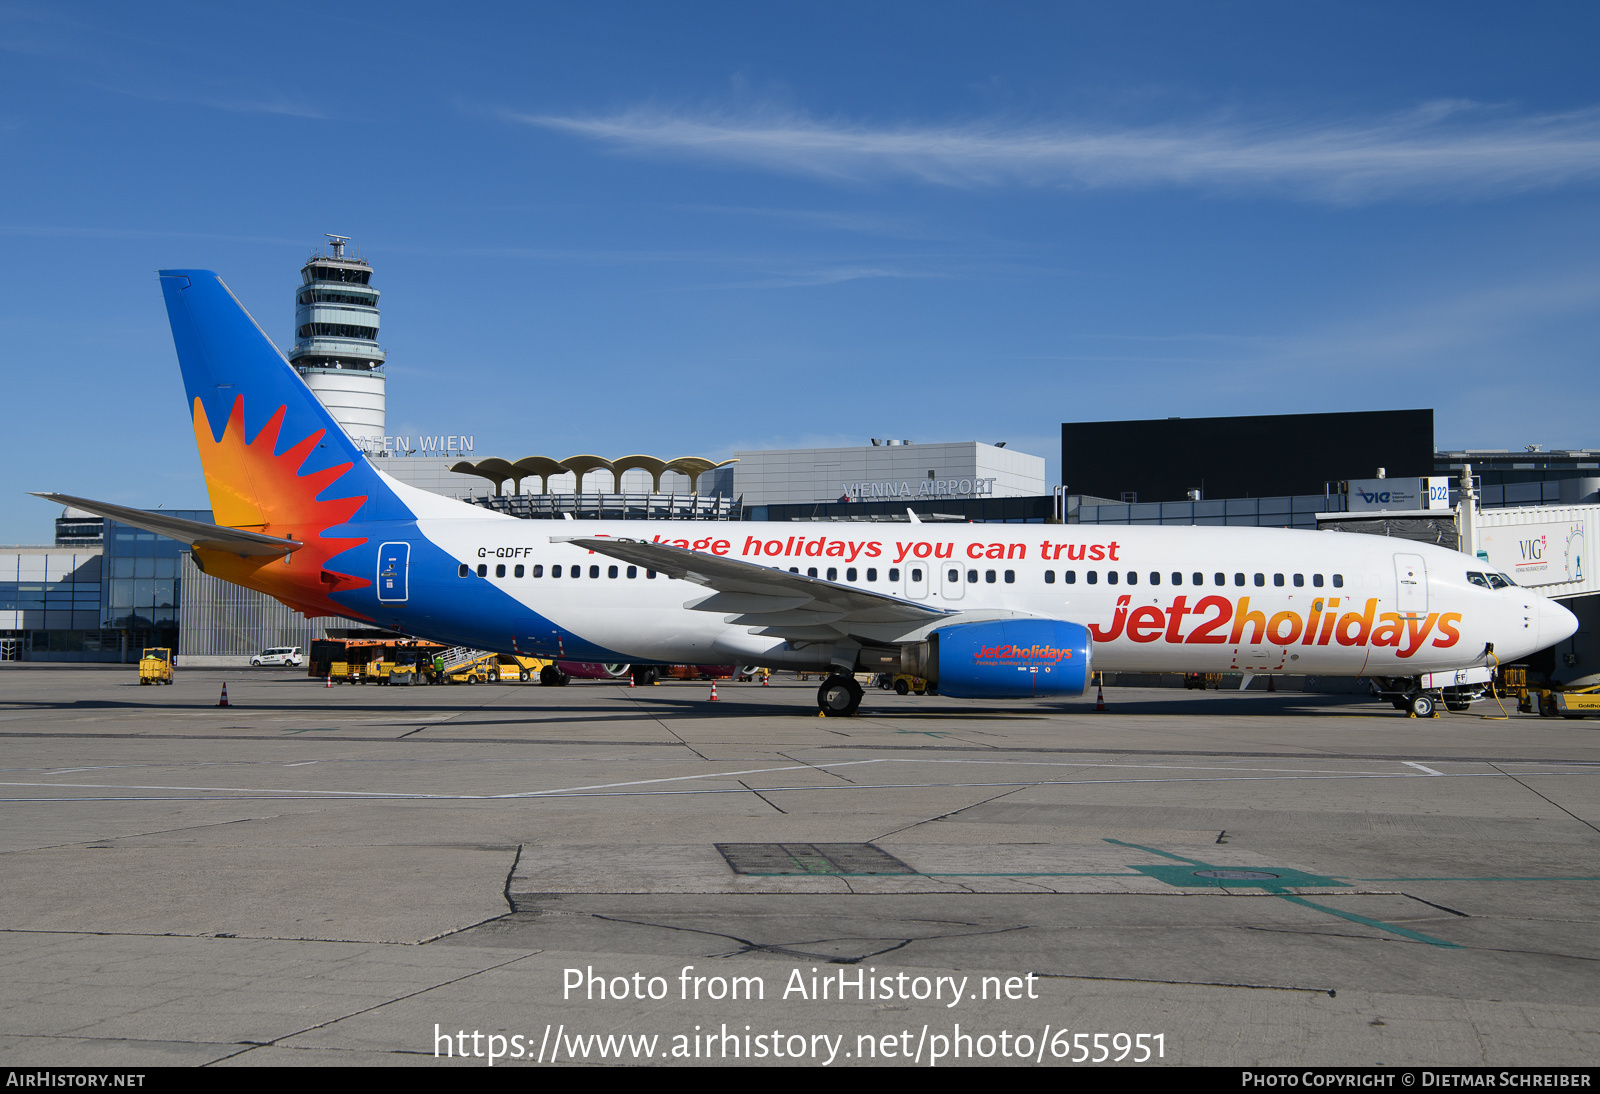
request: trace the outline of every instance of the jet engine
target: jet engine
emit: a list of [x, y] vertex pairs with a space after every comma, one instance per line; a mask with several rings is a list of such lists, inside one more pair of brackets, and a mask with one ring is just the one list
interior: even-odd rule
[[900, 671], [925, 678], [943, 695], [964, 698], [1019, 698], [1082, 695], [1092, 679], [1092, 638], [1085, 626], [1065, 621], [1031, 618], [1021, 618], [956, 624], [933, 631], [926, 641], [902, 645]]

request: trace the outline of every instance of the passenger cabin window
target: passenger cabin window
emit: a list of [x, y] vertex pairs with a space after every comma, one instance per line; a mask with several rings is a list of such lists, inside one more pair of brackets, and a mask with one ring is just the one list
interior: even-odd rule
[[1219, 572], [1214, 574], [1214, 584], [1217, 586], [1224, 586], [1226, 583], [1226, 577], [1224, 573]]
[[1004, 573], [1004, 581], [1009, 584], [1016, 582], [1015, 581], [1015, 571], [1007, 569]]
[[573, 565], [569, 567], [569, 576], [572, 578], [580, 578], [582, 575], [582, 567], [577, 565]]
[[1254, 574], [1253, 580], [1256, 587], [1264, 587], [1266, 583], [1264, 574], [1259, 572]]
[[1048, 584], [1053, 584], [1056, 580], [1055, 572], [1051, 570], [1046, 570], [1044, 573], [1044, 581]]
[[544, 569], [541, 564], [537, 564], [532, 567], [532, 576], [535, 578], [542, 578], [544, 575]]
[[484, 563], [477, 566], [477, 575], [480, 577], [487, 577], [487, 567]]
[[498, 578], [504, 578], [506, 575], [506, 568], [504, 564], [496, 564], [495, 575]]
[[458, 572], [459, 577], [465, 578], [465, 577], [469, 576], [470, 570], [468, 564], [460, 564]]
[[1114, 585], [1118, 583], [1119, 579], [1119, 574], [1115, 571], [1108, 571], [1107, 576], [1106, 574], [1107, 583]]
[[1332, 584], [1334, 588], [1342, 588], [1344, 584], [1343, 574], [1334, 574], [1332, 577]]
[[1067, 584], [1076, 584], [1076, 572], [1072, 570], [1063, 571], [1063, 582]]
[[637, 566], [628, 566], [626, 570], [626, 577], [629, 579], [636, 579], [637, 575]]
[[1319, 588], [1323, 587], [1324, 583], [1323, 575], [1319, 574], [1314, 574], [1312, 578], [1312, 583], [1314, 587]]
[[1235, 573], [1234, 578], [1234, 585], [1239, 587], [1246, 586], [1246, 575], [1243, 573]]
[[814, 578], [818, 577], [818, 569], [815, 567], [811, 567], [807, 569], [807, 576]]
[[1098, 571], [1087, 571], [1085, 577], [1086, 583], [1092, 585], [1098, 582]]
[[960, 571], [956, 569], [951, 569], [947, 571], [946, 580], [951, 583], [957, 583], [960, 579]]
[[914, 582], [921, 582], [924, 578], [924, 574], [922, 568], [912, 568], [910, 571], [910, 580]]
[[985, 579], [986, 583], [995, 583], [997, 579], [996, 571], [992, 570], [985, 571]]
[[614, 579], [619, 576], [619, 569], [617, 565], [608, 566], [608, 577]]
[[868, 582], [876, 582], [878, 579], [878, 573], [876, 568], [868, 568], [866, 571], [866, 578]]
[[1138, 575], [1137, 572], [1129, 571], [1126, 575], [1126, 580], [1129, 585], [1137, 584]]
[[654, 570], [646, 570], [646, 578], [652, 580], [656, 578], [657, 574]]
[[1159, 572], [1151, 572], [1149, 576], [1150, 584], [1153, 585], [1159, 585], [1161, 581], [1161, 576]]
[[1293, 585], [1298, 588], [1304, 586], [1305, 582], [1303, 574], [1297, 574], [1299, 573], [1293, 575]]
[[1171, 583], [1174, 585], [1183, 585], [1183, 576], [1181, 572], [1173, 572], [1171, 576]]
[[978, 570], [967, 570], [967, 579], [968, 583], [977, 583], [978, 579]]
[[525, 576], [525, 567], [521, 564], [517, 564], [514, 569], [514, 577], [521, 578]]
[[851, 567], [846, 569], [846, 580], [851, 583], [858, 581], [858, 572], [856, 568]]
[[826, 572], [826, 580], [833, 582], [837, 581], [838, 572], [836, 567], [829, 567]]
[[551, 569], [551, 576], [554, 578], [559, 578], [563, 576], [563, 569], [561, 565], [553, 565]]
[[898, 567], [888, 569], [887, 579], [891, 582], [899, 582], [901, 574]]
[[1285, 575], [1276, 572], [1273, 576], [1273, 583], [1275, 587], [1283, 587], [1285, 584]]

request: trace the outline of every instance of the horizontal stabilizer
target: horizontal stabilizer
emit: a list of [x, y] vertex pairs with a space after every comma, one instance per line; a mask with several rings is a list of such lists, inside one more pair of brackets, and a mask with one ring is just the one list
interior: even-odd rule
[[33, 496], [82, 510], [148, 531], [200, 548], [227, 552], [241, 556], [265, 556], [284, 555], [305, 546], [301, 542], [238, 529], [228, 528], [138, 509], [61, 494], [35, 492]]

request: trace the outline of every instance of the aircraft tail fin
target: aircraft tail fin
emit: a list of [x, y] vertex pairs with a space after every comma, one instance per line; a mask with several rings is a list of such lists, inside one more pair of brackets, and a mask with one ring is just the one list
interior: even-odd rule
[[297, 539], [352, 520], [405, 519], [409, 512], [224, 283], [211, 270], [162, 270], [161, 282], [216, 524]]

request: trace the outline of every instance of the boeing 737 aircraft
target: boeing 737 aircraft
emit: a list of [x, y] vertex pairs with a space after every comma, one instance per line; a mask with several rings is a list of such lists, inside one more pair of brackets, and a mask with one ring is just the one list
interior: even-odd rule
[[207, 525], [59, 494], [38, 495], [186, 542], [203, 572], [275, 597], [309, 616], [336, 616], [449, 644], [574, 661], [672, 664], [734, 662], [831, 673], [819, 689], [818, 706], [829, 715], [853, 715], [862, 698], [854, 671], [905, 671], [924, 677], [944, 695], [984, 699], [1083, 695], [1094, 670], [1273, 673], [1372, 677], [1415, 714], [1430, 714], [1438, 701], [1458, 702], [1487, 679], [1492, 662], [1521, 658], [1575, 633], [1573, 614], [1451, 550], [1381, 537], [1248, 528], [908, 524], [904, 525], [528, 521], [400, 484], [370, 464], [214, 272], [162, 271], [161, 280], [216, 525]]

